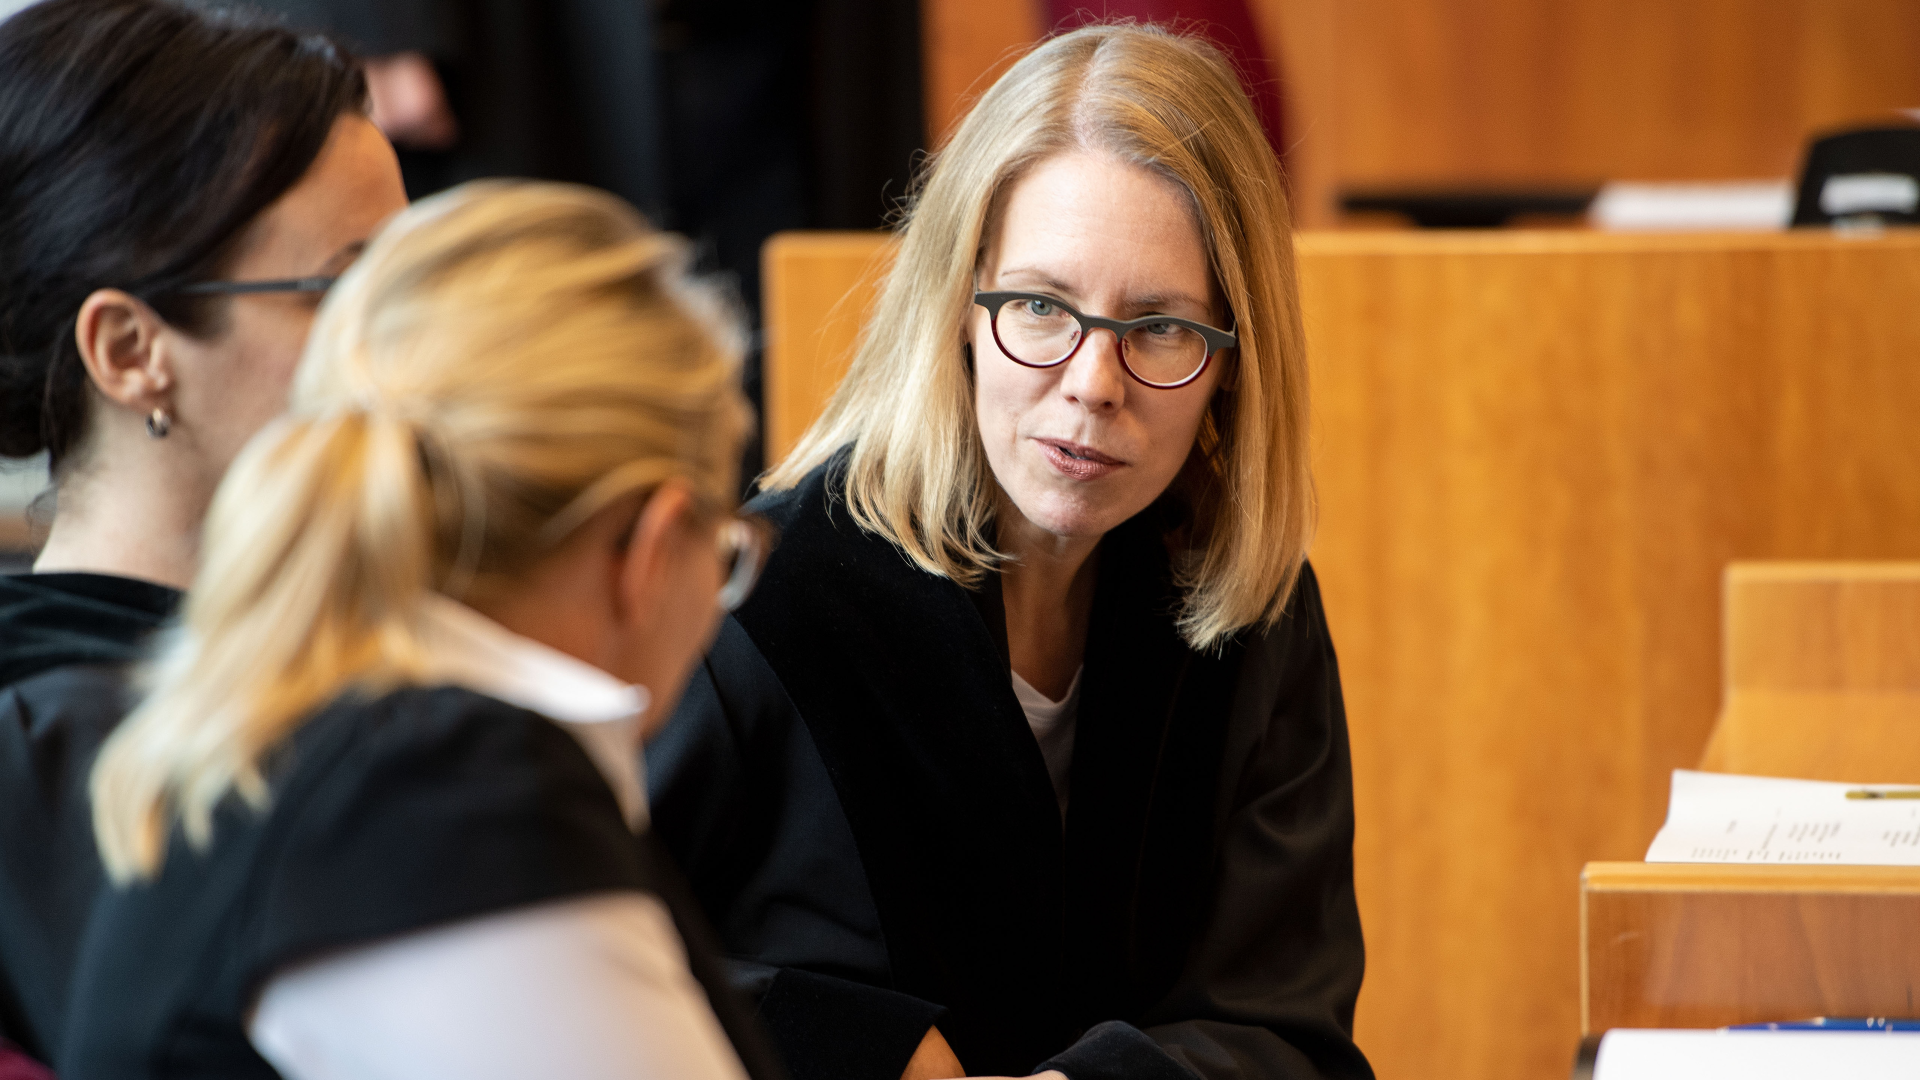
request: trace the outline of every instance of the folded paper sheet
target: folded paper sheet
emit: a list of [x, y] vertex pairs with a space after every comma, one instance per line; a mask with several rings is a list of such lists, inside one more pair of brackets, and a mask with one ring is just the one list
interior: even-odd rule
[[1614, 1029], [1602, 1037], [1593, 1080], [1802, 1080], [1813, 1077], [1835, 1077], [1847, 1080], [1904, 1080], [1920, 1074], [1920, 1034], [1847, 1032], [1778, 1032]]
[[1647, 852], [1646, 862], [1863, 865], [1920, 865], [1920, 797], [1920, 789], [1881, 785], [1831, 783], [1674, 770], [1668, 818]]

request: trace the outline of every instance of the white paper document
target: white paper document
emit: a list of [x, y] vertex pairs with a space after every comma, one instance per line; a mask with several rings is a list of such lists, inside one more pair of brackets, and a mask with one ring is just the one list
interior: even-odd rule
[[1865, 865], [1920, 865], [1920, 798], [1900, 797], [1920, 789], [1890, 785], [1833, 783], [1674, 770], [1667, 820], [1647, 852], [1646, 862]]
[[1589, 218], [1597, 229], [1616, 231], [1720, 230], [1774, 230], [1786, 228], [1793, 217], [1795, 194], [1793, 182], [1786, 180], [1709, 183], [1610, 183], [1604, 186], [1589, 208]]
[[1831, 1077], [1840, 1080], [1907, 1080], [1920, 1074], [1920, 1034], [1875, 1032], [1765, 1032], [1698, 1030], [1614, 1029], [1603, 1037], [1595, 1065], [1594, 1080], [1802, 1080]]

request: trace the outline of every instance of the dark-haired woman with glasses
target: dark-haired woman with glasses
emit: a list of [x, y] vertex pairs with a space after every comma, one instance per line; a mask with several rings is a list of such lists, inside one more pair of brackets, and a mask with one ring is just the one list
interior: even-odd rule
[[48, 0], [0, 22], [0, 458], [47, 457], [54, 483], [50, 530], [31, 574], [0, 577], [0, 1034], [43, 1060], [56, 1051], [72, 953], [99, 877], [83, 781], [100, 741], [124, 713], [123, 674], [144, 639], [171, 614], [195, 571], [201, 524], [215, 486], [246, 439], [284, 407], [286, 388], [328, 278], [344, 269], [378, 224], [405, 204], [394, 152], [365, 116], [365, 85], [357, 62], [322, 39], [165, 0]]
[[1208, 44], [1147, 26], [1087, 27], [1040, 45], [987, 92], [930, 165], [853, 366], [821, 417], [751, 505], [782, 530], [761, 588], [726, 624], [680, 711], [648, 755], [656, 828], [680, 857], [798, 1080], [1062, 1074], [1075, 1080], [1370, 1076], [1350, 1033], [1363, 956], [1352, 878], [1351, 774], [1339, 679], [1318, 589], [1304, 558], [1313, 520], [1303, 347], [1283, 178], [1230, 64]]

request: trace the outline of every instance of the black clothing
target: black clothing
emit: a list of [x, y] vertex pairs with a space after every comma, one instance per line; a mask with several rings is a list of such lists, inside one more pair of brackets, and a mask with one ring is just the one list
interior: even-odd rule
[[154, 583], [109, 575], [65, 573], [0, 576], [0, 1034], [42, 1061], [50, 1060], [64, 1022], [67, 985], [87, 912], [102, 876], [92, 834], [87, 782], [97, 748], [129, 708], [124, 684], [128, 665], [139, 658], [143, 642], [173, 614], [182, 594]]
[[[759, 262], [762, 245], [777, 231], [800, 229], [876, 229], [888, 224], [908, 190], [915, 159], [925, 146], [920, 6], [912, 0], [371, 0], [255, 0], [295, 22], [339, 35], [370, 56], [417, 50], [435, 61], [462, 133], [449, 151], [400, 151], [408, 193], [417, 198], [476, 176], [517, 176], [587, 183], [620, 194], [662, 227], [686, 234], [697, 246], [698, 268], [736, 283], [746, 316], [757, 325], [761, 309]], [[757, 408], [763, 396], [757, 344], [743, 364], [744, 389]], [[744, 477], [761, 471], [758, 432], [745, 453]]]
[[458, 143], [447, 151], [400, 150], [400, 160], [409, 196], [418, 198], [468, 180], [485, 177], [525, 177], [581, 183], [609, 190], [658, 219], [664, 194], [650, 11], [639, 0], [257, 0], [256, 5], [285, 16], [291, 23], [336, 34], [370, 57], [417, 50], [434, 62], [459, 127]]
[[[912, 0], [668, 0], [658, 5], [657, 36], [668, 211], [663, 224], [692, 238], [700, 250], [700, 267], [736, 281], [747, 316], [757, 325], [761, 312], [760, 253], [767, 239], [785, 229], [875, 229], [888, 224], [908, 190], [913, 163], [925, 144], [922, 85], [920, 5]], [[743, 388], [758, 410], [763, 398], [760, 351], [756, 343], [743, 364]], [[744, 455], [743, 478], [761, 472], [763, 452], [756, 430]]]
[[754, 596], [726, 625], [675, 717], [647, 752], [655, 828], [687, 871], [797, 1080], [836, 1076], [894, 1080], [929, 1025], [937, 1023], [969, 1072], [1016, 1075], [1057, 1067], [1074, 1079], [1371, 1076], [1349, 1033], [1364, 958], [1352, 883], [1351, 775], [1336, 665], [1311, 570], [1273, 631], [1244, 634], [1216, 655], [1189, 650], [1173, 629], [1178, 596], [1155, 510], [1118, 527], [1101, 543], [1065, 828], [1041, 753], [1011, 687], [1004, 642], [967, 589], [914, 568], [890, 543], [860, 530], [829, 495], [828, 465], [793, 490], [764, 495], [751, 506], [781, 528], [781, 541]]
[[73, 664], [124, 664], [138, 659], [145, 639], [175, 613], [183, 594], [167, 586], [132, 578], [90, 573], [0, 575], [0, 687], [11, 687], [51, 668]]
[[[526, 905], [613, 890], [654, 892], [671, 901], [671, 883], [662, 889], [662, 856], [630, 832], [611, 789], [572, 735], [539, 715], [462, 688], [403, 688], [375, 698], [346, 694], [305, 722], [269, 763], [274, 802], [264, 814], [231, 797], [217, 812], [212, 846], [196, 852], [176, 828], [165, 865], [155, 881], [103, 892], [89, 927], [78, 966], [60, 1070], [63, 1078], [154, 1076], [274, 1077], [249, 1041], [245, 1025], [254, 1000], [274, 971], [318, 954]], [[755, 1077], [779, 1074], [754, 1067], [754, 1046], [735, 1043]]]

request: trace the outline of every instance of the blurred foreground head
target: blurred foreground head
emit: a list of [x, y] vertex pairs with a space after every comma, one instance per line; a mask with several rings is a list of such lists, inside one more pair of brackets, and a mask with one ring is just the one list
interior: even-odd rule
[[614, 196], [558, 184], [480, 182], [417, 204], [392, 222], [327, 298], [294, 383], [289, 414], [263, 431], [233, 465], [209, 513], [203, 560], [180, 631], [159, 665], [153, 694], [108, 745], [93, 779], [97, 824], [107, 864], [122, 878], [156, 871], [175, 820], [196, 843], [207, 839], [213, 809], [230, 791], [263, 802], [262, 757], [317, 707], [346, 689], [406, 683], [419, 667], [420, 600], [430, 592], [477, 601], [509, 592], [600, 511], [674, 480], [706, 508], [731, 508], [747, 408], [737, 388], [741, 338], [719, 299], [687, 280], [685, 244], [652, 228]]

